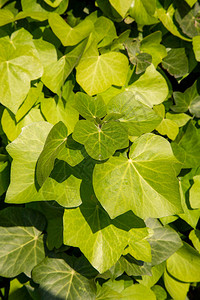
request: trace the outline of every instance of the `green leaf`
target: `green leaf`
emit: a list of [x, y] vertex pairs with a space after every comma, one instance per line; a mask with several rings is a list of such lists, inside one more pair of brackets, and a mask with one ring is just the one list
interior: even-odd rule
[[117, 263], [110, 269], [112, 276], [115, 278], [121, 275], [122, 275], [125, 271], [128, 276], [139, 276], [146, 275], [150, 276], [152, 275], [151, 270], [151, 264], [138, 260], [129, 255], [124, 256], [126, 257], [123, 256], [119, 259]]
[[48, 134], [52, 127], [52, 125], [46, 122], [39, 122], [37, 123], [33, 123], [23, 128], [22, 134], [14, 141], [7, 146], [7, 150], [10, 155], [13, 159], [11, 170], [11, 182], [6, 195], [6, 201], [14, 203], [25, 203], [30, 201], [36, 195], [37, 191], [35, 185], [35, 168], [37, 160], [39, 156], [42, 151], [44, 144]]
[[59, 4], [63, 1], [61, 0], [44, 0], [47, 4], [53, 7], [57, 7], [59, 5], [61, 5]]
[[152, 276], [146, 275], [144, 275], [143, 274], [142, 279], [137, 279], [137, 281], [141, 284], [150, 288], [155, 285], [162, 275], [164, 271], [165, 267], [165, 263], [162, 263], [157, 265], [153, 267], [152, 266], [151, 273], [152, 271]]
[[64, 21], [62, 17], [55, 13], [51, 13], [49, 17], [49, 23], [55, 35], [59, 38], [63, 45], [64, 46], [73, 46], [77, 44], [87, 37], [88, 37], [94, 28], [93, 22], [89, 20], [85, 19], [75, 27], [73, 28]]
[[192, 186], [189, 192], [189, 198], [190, 204], [193, 209], [200, 208], [200, 197], [199, 199], [200, 195], [200, 175], [197, 175], [193, 177], [194, 184]]
[[187, 89], [186, 89], [184, 93], [180, 92], [177, 91], [173, 93], [173, 95], [175, 103], [171, 108], [174, 112], [185, 112], [189, 110], [192, 115], [193, 113], [196, 117], [200, 117], [200, 97], [198, 92], [197, 81], [195, 81], [193, 85]]
[[[41, 114], [39, 109], [35, 108], [34, 108], [27, 113], [24, 118], [23, 118], [18, 122], [17, 123], [13, 113], [7, 109], [4, 109], [1, 121], [2, 121], [2, 128], [6, 135], [9, 141], [12, 141], [18, 137], [18, 136], [21, 132], [23, 127], [28, 125], [34, 122], [44, 121], [44, 119]], [[23, 110], [24, 109], [25, 109], [26, 104], [25, 104], [23, 109], [21, 105], [21, 110], [17, 110], [20, 112], [16, 116], [20, 115]], [[32, 93], [33, 92], [30, 92], [30, 97]], [[32, 98], [32, 100], [34, 99], [36, 98]], [[29, 98], [28, 96], [27, 99]]]
[[9, 296], [8, 300], [32, 300], [32, 299], [29, 294], [25, 286], [21, 283], [19, 281], [16, 277], [15, 279], [11, 280], [10, 283]]
[[189, 235], [189, 238], [192, 242], [197, 251], [200, 253], [200, 230], [196, 229], [194, 230], [192, 230]]
[[[92, 192], [90, 186], [84, 185], [82, 192], [82, 201], [83, 203], [80, 208], [65, 210], [64, 217], [64, 243], [75, 247], [79, 247], [80, 249], [93, 266], [95, 268], [101, 273], [106, 271], [117, 262], [121, 255], [129, 240], [128, 230], [134, 227], [144, 227], [144, 223], [138, 218], [134, 214], [130, 213], [114, 220], [111, 220], [108, 215], [98, 202]], [[129, 221], [126, 219], [129, 218]], [[76, 229], [80, 228], [80, 230]]]
[[156, 299], [159, 300], [166, 300], [167, 298], [167, 293], [164, 288], [159, 285], [154, 285], [151, 289], [155, 294], [156, 295]]
[[45, 66], [44, 71], [44, 73], [42, 77], [42, 81], [50, 90], [59, 95], [60, 95], [60, 90], [63, 85], [65, 81], [79, 61], [85, 49], [87, 42], [87, 40], [85, 40], [80, 43], [74, 47], [70, 48], [71, 51], [70, 51], [59, 59], [59, 60]]
[[184, 242], [184, 246], [182, 247], [167, 260], [167, 270], [172, 276], [181, 281], [186, 282], [198, 282], [200, 279], [200, 254], [192, 247], [188, 244]]
[[170, 276], [170, 275], [166, 270], [164, 273], [164, 283], [166, 288], [168, 292], [173, 298], [175, 300], [185, 300], [187, 295], [187, 293], [189, 289], [190, 284], [176, 280], [174, 277]]
[[176, 19], [179, 24], [181, 29], [182, 29], [183, 33], [192, 38], [195, 36], [198, 36], [200, 32], [199, 23], [199, 12], [200, 6], [197, 2], [193, 9], [189, 9], [187, 4], [184, 3], [186, 2], [182, 2], [178, 7], [178, 8], [175, 13], [175, 15]]
[[82, 120], [76, 123], [73, 135], [74, 140], [84, 145], [87, 152], [93, 159], [100, 160], [104, 160], [108, 158], [113, 155], [116, 150], [128, 147], [129, 144], [128, 139], [128, 134], [126, 130], [121, 123], [113, 121], [106, 123], [102, 125], [97, 125], [87, 120]]
[[175, 12], [175, 8], [174, 10], [173, 4], [172, 4], [168, 7], [167, 12], [160, 4], [156, 11], [158, 17], [162, 23], [166, 28], [169, 31], [174, 35], [177, 37], [181, 38], [183, 40], [187, 41], [191, 41], [190, 39], [185, 37], [180, 33], [178, 29], [174, 23], [173, 19]]
[[200, 36], [195, 36], [195, 38], [194, 36], [192, 40], [193, 48], [196, 60], [199, 61], [200, 61], [200, 45], [199, 47], [200, 43]]
[[183, 126], [191, 119], [193, 118], [188, 115], [184, 113], [177, 113], [179, 114], [169, 112], [167, 113], [166, 114], [166, 119], [172, 120], [174, 122], [179, 126], [177, 127], [181, 127]]
[[147, 0], [142, 0], [143, 5], [148, 13], [151, 15], [153, 15], [155, 13], [156, 7], [156, 0], [149, 0], [151, 1]]
[[45, 256], [43, 240], [43, 236], [41, 234], [45, 227], [45, 220], [43, 216], [38, 212], [20, 207], [18, 208], [14, 207], [11, 207], [1, 210], [0, 215], [0, 242], [1, 246], [0, 255], [0, 275], [6, 277], [14, 277], [23, 272], [30, 276], [31, 271], [35, 265], [39, 263], [43, 260]]
[[41, 94], [43, 86], [42, 82], [39, 82], [36, 87], [31, 87], [27, 96], [23, 103], [18, 110], [15, 116], [16, 121], [19, 122], [29, 111], [32, 108], [39, 98]]
[[[34, 19], [41, 21], [48, 19], [49, 13], [52, 12], [60, 14], [63, 14], [66, 10], [68, 6], [69, 0], [62, 0], [62, 1], [59, 6], [54, 8], [50, 6], [46, 3], [43, 2], [45, 1], [31, 0], [21, 0], [22, 10], [23, 8], [23, 13], [27, 15], [25, 16], [29, 16]], [[46, 0], [49, 1], [51, 0]]]
[[116, 29], [113, 22], [109, 19], [104, 17], [105, 16], [98, 17], [94, 24], [94, 30], [92, 33], [91, 41], [94, 37], [96, 43], [98, 43], [98, 47], [104, 47], [110, 44], [113, 40], [117, 38]]
[[136, 100], [136, 96], [130, 91], [125, 91], [112, 98], [107, 107], [107, 113], [114, 113], [119, 114], [122, 116], [118, 119], [128, 128], [129, 135], [140, 136], [141, 134], [153, 131], [158, 125], [161, 121], [161, 119], [158, 114], [157, 114], [148, 106], [144, 104], [138, 100]]
[[121, 299], [121, 294], [118, 292], [112, 289], [110, 286], [106, 285], [106, 283], [101, 286], [97, 283], [97, 292], [95, 300], [108, 300], [113, 299], [118, 300], [116, 299]]
[[175, 156], [183, 163], [183, 167], [185, 168], [198, 167], [200, 164], [200, 154], [199, 150], [200, 142], [200, 132], [191, 121], [190, 121], [185, 132], [181, 138], [171, 144]]
[[147, 299], [152, 300], [156, 300], [156, 296], [155, 295], [151, 289], [141, 284], [134, 284], [129, 287], [123, 290], [121, 294], [122, 294], [122, 299], [125, 300], [133, 299], [138, 300], [143, 300], [144, 298]]
[[[93, 178], [95, 193], [98, 199], [109, 214], [113, 218], [129, 210], [133, 210], [134, 213], [140, 217], [145, 219], [149, 217], [158, 217], [172, 215], [182, 211], [181, 207], [178, 183], [175, 174], [174, 167], [177, 161], [174, 157], [169, 143], [161, 137], [151, 134], [145, 134], [136, 140], [130, 150], [129, 159], [122, 157], [111, 157], [106, 163], [95, 166]], [[141, 201], [143, 205], [138, 205]]]
[[178, 125], [172, 120], [168, 119], [163, 119], [161, 123], [157, 126], [156, 130], [162, 135], [167, 135], [171, 140], [175, 140], [176, 136], [178, 135], [179, 131]]
[[149, 25], [154, 24], [158, 22], [158, 19], [155, 17], [151, 15], [153, 11], [155, 8], [155, 0], [148, 1], [144, 0], [140, 0], [136, 1], [133, 1], [130, 8], [129, 13], [132, 18], [134, 18], [138, 25]]
[[80, 187], [81, 181], [80, 176], [74, 175], [69, 166], [65, 162], [56, 160], [53, 171], [51, 173], [51, 177], [47, 178], [42, 187], [38, 193], [32, 201], [50, 200], [54, 200], [64, 207], [75, 207], [81, 205], [80, 191]]
[[0, 8], [4, 6], [7, 1], [8, 3], [8, 0], [0, 0]]
[[49, 133], [45, 142], [44, 147], [38, 159], [37, 163], [36, 174], [37, 182], [38, 182], [40, 186], [42, 186], [47, 178], [48, 178], [50, 174], [53, 169], [55, 160], [58, 154], [65, 146], [66, 141], [68, 132], [66, 127], [63, 122], [59, 121], [56, 125], [54, 125]]
[[187, 74], [189, 70], [188, 61], [187, 57], [185, 53], [185, 48], [175, 48], [177, 49], [172, 49], [168, 52], [167, 56], [163, 59], [162, 64], [165, 69], [173, 76], [176, 78], [182, 77], [183, 76]]
[[89, 95], [79, 92], [77, 93], [76, 94], [75, 101], [75, 105], [74, 106], [81, 116], [89, 120], [93, 120], [97, 118], [101, 118], [105, 116], [106, 114], [106, 107], [104, 102], [101, 96], [95, 97], [87, 96]]
[[38, 39], [33, 41], [36, 48], [38, 52], [40, 60], [43, 66], [44, 67], [48, 66], [48, 65], [53, 63], [57, 61], [57, 54], [55, 46], [48, 42], [40, 39]]
[[144, 38], [141, 42], [141, 51], [147, 53], [149, 53], [152, 57], [152, 62], [156, 69], [157, 66], [167, 54], [166, 48], [162, 45], [160, 44], [162, 40], [162, 35], [161, 31], [157, 31], [155, 32], [154, 32], [145, 37]]
[[75, 299], [80, 300], [84, 299], [93, 300], [95, 299], [95, 287], [93, 281], [86, 278], [82, 275], [75, 271], [66, 261], [67, 257], [69, 261], [69, 259], [65, 254], [63, 256], [55, 258], [47, 257], [39, 265], [35, 267], [32, 273], [33, 279], [35, 282], [40, 284], [41, 294], [42, 299], [46, 300], [51, 298], [55, 300], [59, 298], [60, 300], [69, 299]]
[[153, 235], [148, 238], [148, 242], [149, 242], [151, 247], [152, 259], [151, 263], [154, 265], [160, 264], [168, 258], [182, 246], [182, 242], [179, 236], [176, 231], [175, 231], [169, 227], [162, 227], [158, 221], [158, 226], [156, 222], [155, 227], [152, 227], [152, 223], [151, 219], [150, 219], [146, 221], [146, 225], [151, 228], [153, 229]]
[[69, 165], [73, 167], [80, 163], [87, 155], [84, 150], [84, 149], [83, 145], [80, 144], [73, 140], [72, 135], [69, 135], [66, 142], [66, 147], [61, 150], [58, 154], [57, 158], [60, 160], [66, 161]]
[[34, 202], [26, 204], [26, 207], [29, 208], [36, 210], [42, 213], [45, 217], [47, 221], [47, 229], [46, 227], [47, 235], [47, 241], [46, 239], [47, 246], [49, 250], [53, 250], [54, 247], [58, 249], [62, 246], [63, 242], [63, 217], [64, 209], [58, 205], [54, 202]]
[[128, 242], [128, 247], [124, 250], [123, 255], [130, 254], [136, 259], [139, 260], [147, 262], [151, 262], [151, 248], [149, 243], [147, 240], [149, 233], [147, 229], [148, 228], [144, 228], [138, 229], [139, 228], [134, 228], [129, 231], [130, 237], [129, 244]]
[[[74, 129], [74, 127], [77, 122], [79, 118], [79, 114], [77, 112], [72, 106], [73, 102], [71, 98], [67, 103], [66, 103], [59, 98], [56, 102], [56, 98], [42, 98], [41, 101], [41, 111], [47, 121], [48, 122], [54, 125], [58, 123], [60, 121], [62, 121], [68, 129], [68, 134], [72, 133]], [[70, 96], [73, 97], [73, 94]]]
[[110, 52], [100, 55], [99, 55], [96, 47], [92, 44], [82, 57], [77, 67], [77, 72], [76, 77], [77, 81], [86, 92], [87, 94], [92, 95], [103, 92], [107, 89], [112, 85], [123, 86], [126, 80], [128, 69], [128, 60], [125, 55], [115, 52]]
[[43, 70], [42, 66], [39, 59], [38, 54], [36, 50], [26, 38], [30, 40], [30, 34], [24, 29], [20, 30], [12, 34], [10, 39], [6, 37], [0, 39], [0, 84], [2, 87], [0, 98], [1, 103], [11, 110], [12, 112], [16, 113], [18, 108], [25, 98], [30, 88], [30, 81], [38, 78], [42, 76]]
[[53, 173], [52, 177], [47, 179], [41, 189], [37, 191], [35, 180], [35, 169], [38, 158], [43, 149], [48, 134], [52, 127], [50, 123], [43, 122], [33, 123], [28, 126], [24, 127], [21, 135], [7, 147], [7, 150], [14, 160], [11, 167], [11, 182], [6, 195], [6, 202], [15, 203], [26, 203], [36, 201], [54, 200], [66, 207], [74, 207], [81, 204], [80, 193], [80, 184], [81, 180], [73, 176], [71, 171], [66, 163], [57, 161]]
[[2, 26], [9, 23], [14, 21], [15, 19], [14, 15], [10, 10], [6, 9], [1, 9], [0, 12], [0, 26]]
[[[190, 184], [189, 180], [185, 179], [184, 180], [184, 176], [182, 180], [180, 180], [180, 186], [181, 200], [183, 211], [184, 213], [179, 214], [180, 219], [181, 218], [191, 226], [191, 227], [196, 228], [199, 219], [200, 211], [200, 210], [195, 209], [191, 209], [190, 203], [190, 199], [191, 193]], [[189, 200], [188, 197], [188, 193], [189, 195]]]
[[110, 3], [114, 8], [122, 17], [123, 18], [124, 18], [132, 3], [132, 0], [128, 0], [125, 2], [122, 0], [116, 0], [118, 1], [114, 0], [116, 1], [112, 0], [109, 0]]
[[188, 6], [189, 4], [191, 8], [197, 1], [198, 0], [185, 0], [188, 4]]
[[163, 102], [166, 98], [168, 94], [168, 87], [166, 82], [163, 76], [157, 71], [153, 65], [150, 65], [146, 70], [144, 74], [137, 80], [134, 83], [127, 87], [127, 90], [133, 93], [136, 99], [145, 104], [151, 107], [153, 107], [153, 105], [157, 105]]

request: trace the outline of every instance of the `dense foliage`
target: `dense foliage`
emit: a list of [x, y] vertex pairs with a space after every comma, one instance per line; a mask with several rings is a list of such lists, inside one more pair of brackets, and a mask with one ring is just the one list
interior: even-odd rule
[[0, 298], [12, 300], [65, 300], [100, 300], [117, 299], [132, 300], [199, 299], [200, 289], [200, 122], [199, 66], [200, 58], [200, 2], [193, 0], [99, 0], [93, 1], [69, 0], [0, 0], [0, 114], [1, 118], [0, 191]]

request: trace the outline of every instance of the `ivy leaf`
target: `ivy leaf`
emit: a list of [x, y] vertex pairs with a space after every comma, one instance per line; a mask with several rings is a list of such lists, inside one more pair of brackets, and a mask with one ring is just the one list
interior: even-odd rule
[[154, 300], [156, 300], [156, 297], [153, 291], [149, 288], [141, 284], [134, 284], [124, 289], [121, 294], [122, 294], [122, 299], [127, 300], [132, 299], [130, 298], [137, 300], [143, 300], [145, 296], [145, 299]]
[[105, 116], [106, 114], [106, 107], [104, 102], [101, 96], [95, 97], [87, 96], [89, 95], [79, 92], [77, 93], [76, 94], [75, 101], [75, 105], [74, 106], [81, 116], [89, 120], [94, 120], [95, 118], [99, 118], [99, 119]]
[[129, 144], [128, 139], [128, 135], [127, 131], [120, 122], [111, 121], [111, 122], [100, 125], [97, 125], [87, 120], [80, 120], [76, 125], [74, 129], [73, 136], [74, 140], [84, 145], [87, 152], [93, 159], [100, 160], [104, 160], [108, 158], [113, 155], [116, 150], [128, 147]]
[[55, 93], [60, 94], [60, 90], [63, 85], [65, 81], [79, 61], [85, 49], [88, 40], [84, 40], [74, 47], [70, 48], [70, 51], [60, 58], [59, 60], [47, 65], [44, 69], [44, 73], [42, 77], [42, 81], [49, 89]]
[[[25, 98], [30, 88], [30, 81], [41, 77], [43, 72], [43, 68], [40, 62], [36, 49], [30, 44], [26, 43], [26, 31], [22, 29], [12, 34], [10, 39], [6, 37], [0, 39], [0, 55], [1, 59], [0, 64], [0, 84], [2, 87], [0, 98], [1, 103], [11, 110], [14, 113], [16, 113], [18, 108]], [[29, 32], [28, 35], [29, 38]]]
[[53, 7], [57, 7], [59, 5], [61, 5], [59, 4], [63, 1], [61, 0], [44, 0], [47, 4]]
[[136, 99], [145, 104], [151, 107], [153, 107], [153, 105], [157, 105], [163, 102], [166, 98], [168, 94], [168, 87], [166, 82], [162, 75], [157, 71], [153, 65], [150, 65], [146, 70], [144, 74], [137, 80], [132, 84], [125, 89], [131, 92], [132, 92]]
[[132, 0], [127, 0], [124, 4], [124, 1], [122, 0], [113, 1], [115, 0], [109, 0], [110, 3], [114, 8], [122, 17], [123, 18], [124, 18], [132, 3]]
[[188, 4], [191, 8], [197, 1], [198, 0], [185, 0]]
[[[14, 141], [7, 146], [7, 150], [10, 155], [13, 159], [11, 170], [11, 182], [6, 195], [6, 201], [14, 203], [25, 203], [32, 199], [37, 193], [35, 185], [35, 168], [37, 160], [43, 148], [46, 139], [49, 132], [52, 127], [52, 125], [46, 122], [39, 122], [37, 123], [33, 123], [25, 127], [24, 128], [22, 134]], [[31, 146], [31, 153], [30, 150], [30, 144]]]
[[175, 231], [169, 227], [164, 227], [159, 224], [152, 228], [152, 225], [151, 220], [147, 220], [146, 223], [147, 226], [153, 229], [153, 235], [149, 238], [148, 239], [149, 244], [150, 242], [152, 257], [152, 262], [151, 260], [152, 265], [156, 265], [161, 263], [167, 259], [174, 253], [182, 246], [182, 242], [179, 236], [176, 231]]
[[74, 207], [80, 205], [81, 201], [79, 192], [81, 179], [74, 176], [64, 162], [57, 162], [54, 171], [53, 176], [48, 178], [38, 192], [35, 181], [35, 169], [38, 158], [43, 149], [48, 134], [52, 127], [52, 125], [46, 122], [40, 122], [36, 123], [33, 123], [28, 126], [24, 127], [21, 135], [7, 147], [7, 150], [14, 160], [11, 167], [11, 182], [6, 194], [6, 202], [11, 203], [26, 203], [36, 201], [54, 200], [66, 207]]
[[200, 42], [200, 38], [199, 36], [195, 36], [195, 38], [194, 36], [192, 41], [193, 47], [193, 49], [195, 56], [196, 59], [199, 63], [200, 59], [200, 48], [199, 44]]
[[177, 280], [168, 273], [167, 270], [166, 270], [163, 277], [164, 279], [164, 283], [166, 288], [168, 292], [173, 298], [175, 300], [186, 300], [184, 299], [188, 296], [187, 295], [190, 285], [189, 283], [182, 282], [178, 280]]
[[140, 47], [141, 51], [150, 54], [152, 57], [152, 62], [156, 69], [157, 66], [167, 54], [166, 48], [162, 45], [160, 44], [162, 40], [162, 35], [161, 31], [156, 31], [143, 38], [142, 42], [141, 40], [141, 45]]
[[2, 121], [2, 126], [3, 130], [7, 137], [9, 141], [13, 141], [14, 140], [18, 137], [22, 130], [22, 128], [34, 122], [37, 122], [44, 121], [44, 119], [41, 114], [40, 110], [36, 108], [33, 108], [26, 114], [24, 118], [23, 118], [18, 122], [17, 123], [13, 113], [7, 109], [4, 109], [2, 116], [1, 123]]
[[108, 113], [114, 113], [122, 115], [119, 119], [128, 129], [129, 135], [134, 136], [139, 136], [144, 133], [150, 132], [154, 130], [162, 120], [160, 116], [157, 114], [148, 106], [137, 100], [135, 95], [130, 91], [126, 91], [119, 94], [111, 99], [111, 100], [108, 104], [107, 109]]
[[137, 279], [137, 280], [139, 283], [144, 285], [150, 288], [154, 286], [158, 281], [164, 272], [165, 267], [165, 263], [161, 263], [161, 264], [156, 265], [152, 267], [151, 272], [152, 272], [152, 276], [144, 275], [143, 274], [142, 279]]
[[107, 271], [111, 266], [115, 264], [120, 257], [124, 249], [128, 243], [129, 237], [128, 230], [132, 227], [144, 227], [144, 223], [138, 218], [134, 214], [130, 213], [114, 220], [111, 220], [108, 215], [95, 198], [91, 190], [90, 186], [86, 185], [84, 186], [82, 192], [82, 204], [79, 208], [67, 210], [65, 210], [64, 217], [64, 243], [75, 247], [79, 247], [80, 249], [93, 266], [95, 268], [101, 273]]
[[187, 3], [186, 5], [184, 1], [178, 6], [178, 9], [176, 10], [175, 15], [176, 19], [180, 26], [184, 34], [185, 34], [191, 38], [200, 34], [200, 26], [198, 18], [199, 16], [198, 17], [200, 6], [197, 2], [193, 9], [189, 9]]
[[67, 259], [69, 262], [69, 258], [65, 255], [55, 258], [47, 257], [38, 265], [34, 268], [32, 273], [33, 279], [36, 283], [40, 284], [41, 295], [42, 299], [46, 300], [51, 298], [52, 300], [61, 299], [75, 299], [80, 300], [84, 299], [93, 300], [95, 299], [95, 287], [93, 281], [86, 278], [82, 275], [75, 271], [66, 261]]
[[167, 260], [167, 269], [170, 274], [177, 279], [184, 282], [198, 282], [200, 279], [200, 254], [192, 247], [188, 244], [184, 242], [184, 246], [183, 246]]
[[59, 152], [60, 151], [65, 147], [65, 143], [67, 138], [67, 134], [68, 132], [66, 127], [63, 122], [59, 121], [56, 125], [54, 125], [49, 133], [45, 142], [44, 147], [38, 159], [37, 163], [36, 174], [37, 180], [40, 186], [42, 186], [45, 181], [49, 176], [53, 168], [54, 164], [54, 162]]
[[177, 159], [183, 163], [183, 167], [185, 168], [198, 167], [200, 164], [200, 155], [199, 151], [200, 139], [200, 131], [197, 129], [192, 121], [190, 121], [185, 132], [180, 139], [172, 143], [172, 147], [174, 154], [177, 158]]
[[43, 240], [43, 236], [41, 234], [45, 227], [45, 220], [43, 216], [39, 213], [35, 211], [28, 209], [20, 207], [9, 207], [0, 211], [0, 242], [1, 246], [0, 255], [0, 275], [6, 277], [14, 277], [23, 272], [30, 276], [31, 271], [35, 265], [39, 263], [43, 260], [45, 256]]
[[100, 55], [99, 55], [96, 47], [92, 44], [82, 57], [77, 67], [77, 72], [76, 77], [77, 81], [86, 92], [87, 94], [92, 95], [103, 92], [107, 89], [112, 85], [123, 86], [126, 80], [128, 69], [128, 60], [126, 56], [121, 53], [114, 52], [110, 52]]
[[97, 44], [98, 42], [98, 47], [104, 47], [110, 44], [113, 40], [117, 38], [116, 29], [113, 22], [109, 19], [104, 17], [105, 16], [98, 17], [94, 24], [94, 30], [92, 33], [91, 41], [92, 40], [94, 35], [95, 41]]
[[176, 159], [173, 155], [170, 145], [166, 140], [161, 137], [151, 134], [145, 134], [137, 139], [130, 150], [130, 158], [120, 157], [113, 157], [103, 164], [96, 165], [94, 171], [93, 180], [95, 193], [99, 201], [109, 214], [113, 218], [129, 210], [133, 210], [135, 214], [144, 219], [151, 217], [158, 217], [172, 215], [182, 211], [178, 182], [175, 175], [174, 167], [176, 163]]
[[44, 200], [54, 200], [64, 207], [75, 207], [81, 205], [80, 190], [81, 180], [79, 176], [78, 179], [75, 173], [75, 177], [69, 166], [65, 162], [56, 160], [53, 170], [51, 173], [51, 177], [47, 178], [42, 187], [38, 193], [35, 197], [35, 201]]
[[192, 242], [197, 251], [200, 253], [200, 230], [196, 229], [194, 230], [192, 230], [189, 235], [189, 238]]
[[55, 34], [60, 40], [62, 42], [63, 46], [73, 46], [77, 44], [87, 37], [88, 37], [94, 28], [93, 22], [89, 20], [86, 19], [73, 28], [64, 21], [62, 17], [55, 13], [51, 13], [49, 17], [49, 22], [50, 26]]
[[176, 78], [182, 77], [183, 76], [187, 74], [189, 70], [188, 61], [187, 57], [185, 53], [185, 48], [175, 48], [177, 49], [172, 49], [168, 52], [167, 56], [163, 59], [162, 64], [165, 69], [172, 75]]
[[152, 15], [153, 10], [155, 10], [155, 0], [148, 1], [144, 0], [133, 1], [129, 12], [130, 16], [135, 19], [136, 22], [140, 25], [149, 25], [154, 24], [158, 22], [158, 19], [153, 16]]
[[190, 39], [185, 37], [180, 33], [178, 29], [174, 23], [173, 18], [175, 13], [175, 9], [172, 3], [171, 5], [170, 5], [166, 11], [159, 3], [159, 6], [156, 11], [158, 17], [162, 23], [167, 29], [168, 30], [175, 36], [180, 38], [183, 40], [187, 41], [191, 41]]
[[189, 109], [190, 113], [191, 113], [198, 117], [200, 116], [200, 98], [197, 87], [197, 81], [195, 81], [193, 85], [184, 91], [184, 93], [180, 92], [177, 91], [173, 93], [174, 101], [175, 101], [175, 105], [171, 106], [171, 109], [175, 112], [187, 112]]
[[50, 98], [44, 98], [40, 99], [41, 103], [40, 105], [41, 111], [47, 121], [48, 122], [54, 125], [56, 125], [60, 120], [64, 123], [68, 130], [68, 134], [72, 133], [74, 129], [74, 127], [77, 122], [79, 118], [79, 115], [77, 111], [72, 107], [73, 103], [73, 93], [72, 95], [72, 99], [68, 98], [70, 100], [65, 103], [62, 99]]

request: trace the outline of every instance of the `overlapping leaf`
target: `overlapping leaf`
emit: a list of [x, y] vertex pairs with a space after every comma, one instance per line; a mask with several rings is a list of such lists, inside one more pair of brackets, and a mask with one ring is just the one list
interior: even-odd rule
[[23, 29], [19, 31], [14, 33], [13, 34], [10, 39], [6, 37], [0, 39], [0, 84], [2, 88], [0, 99], [1, 103], [7, 107], [13, 112], [16, 113], [18, 108], [25, 98], [30, 88], [30, 81], [38, 78], [42, 76], [43, 72], [43, 68], [40, 62], [36, 49], [32, 46], [31, 35]]
[[45, 256], [43, 237], [41, 234], [45, 227], [45, 218], [38, 212], [20, 207], [18, 208], [10, 207], [0, 211], [0, 242], [1, 246], [0, 253], [0, 272], [1, 276], [10, 277], [14, 277], [23, 272], [30, 276], [30, 273], [34, 266], [41, 262]]
[[130, 150], [129, 159], [124, 157], [111, 157], [106, 163], [95, 166], [93, 179], [95, 193], [98, 199], [109, 214], [113, 218], [129, 210], [133, 210], [134, 213], [142, 218], [168, 216], [182, 211], [181, 207], [179, 189], [174, 167], [177, 162], [173, 154], [170, 146], [166, 140], [158, 136], [151, 134], [145, 134], [136, 140]]

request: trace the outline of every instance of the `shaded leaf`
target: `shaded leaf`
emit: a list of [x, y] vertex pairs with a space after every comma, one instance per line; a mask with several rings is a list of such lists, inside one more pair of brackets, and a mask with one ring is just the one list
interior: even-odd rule
[[89, 280], [77, 272], [71, 267], [66, 263], [67, 256], [63, 255], [63, 256], [55, 258], [47, 257], [40, 264], [35, 267], [32, 273], [33, 279], [35, 282], [40, 284], [41, 295], [43, 300], [68, 299], [81, 299], [95, 300], [95, 287], [93, 281]]
[[0, 272], [1, 276], [8, 277], [14, 277], [23, 272], [30, 276], [31, 271], [35, 265], [39, 263], [43, 260], [45, 256], [42, 231], [43, 231], [45, 227], [45, 220], [43, 216], [38, 212], [20, 207], [18, 208], [14, 207], [10, 207], [5, 209], [1, 210], [0, 215], [0, 234], [1, 238], [0, 241], [1, 246], [0, 253]]

